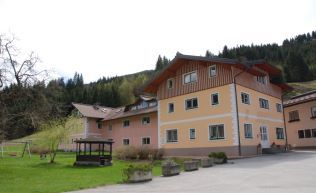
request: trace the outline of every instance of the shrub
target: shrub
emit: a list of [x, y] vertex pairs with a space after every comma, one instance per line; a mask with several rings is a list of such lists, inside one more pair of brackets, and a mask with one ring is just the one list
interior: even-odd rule
[[173, 160], [169, 159], [165, 161], [160, 165], [165, 166], [174, 166], [179, 165]]
[[225, 153], [226, 152], [213, 152], [209, 154], [209, 157], [218, 158], [219, 159], [223, 159], [223, 163], [227, 163], [227, 157]]
[[147, 164], [147, 163], [145, 164], [130, 164], [125, 168], [123, 170], [123, 179], [125, 182], [130, 180], [131, 174], [132, 176], [135, 171], [142, 172], [147, 172], [152, 170], [153, 166], [151, 164]]
[[140, 159], [141, 160], [154, 160], [161, 159], [163, 155], [164, 152], [163, 149], [155, 149], [147, 147], [138, 147], [130, 146], [126, 146], [124, 147], [119, 148], [115, 151], [115, 155], [117, 159], [128, 160]]

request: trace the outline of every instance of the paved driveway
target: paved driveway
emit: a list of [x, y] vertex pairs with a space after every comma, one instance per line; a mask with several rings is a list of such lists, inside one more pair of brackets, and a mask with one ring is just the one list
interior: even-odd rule
[[191, 172], [182, 172], [179, 176], [167, 177], [156, 177], [150, 182], [138, 184], [129, 184], [113, 185], [72, 192], [73, 193], [125, 193], [129, 192], [142, 193], [150, 192], [155, 193], [161, 192], [168, 193], [189, 193], [193, 192], [206, 193], [257, 193], [316, 193], [316, 151], [296, 151], [298, 152], [285, 153], [273, 155], [267, 155], [259, 157], [236, 160], [233, 160], [233, 164], [218, 165], [210, 168], [201, 168], [197, 171]]

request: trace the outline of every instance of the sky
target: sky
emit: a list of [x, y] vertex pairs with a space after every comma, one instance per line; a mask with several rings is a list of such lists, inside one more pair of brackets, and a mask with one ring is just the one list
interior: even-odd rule
[[159, 54], [171, 59], [175, 56], [176, 52], [192, 55], [204, 55], [207, 49], [216, 55], [226, 45], [230, 47], [241, 45], [276, 43], [281, 44], [284, 39], [294, 37], [299, 34], [316, 31], [316, 1], [312, 0], [230, 0], [156, 0], [117, 0], [113, 1], [99, 0], [0, 0], [0, 11], [1, 15], [0, 34], [14, 34], [18, 39], [17, 46], [25, 52], [35, 51], [42, 61], [37, 68], [50, 70], [54, 77], [59, 76], [70, 78], [77, 72], [82, 73], [86, 84], [103, 76], [108, 77], [133, 73], [145, 70], [154, 69], [157, 58]]

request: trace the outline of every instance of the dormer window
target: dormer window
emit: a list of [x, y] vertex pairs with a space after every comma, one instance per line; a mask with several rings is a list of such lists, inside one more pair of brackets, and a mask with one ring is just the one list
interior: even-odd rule
[[168, 89], [172, 89], [174, 85], [174, 80], [175, 79], [171, 78], [167, 80], [167, 87]]
[[217, 74], [216, 65], [213, 65], [209, 67], [209, 77], [213, 77], [217, 76]]
[[186, 84], [190, 83], [197, 82], [197, 72], [195, 71], [193, 72], [191, 72], [183, 75], [183, 83]]
[[267, 80], [266, 76], [257, 76], [257, 82], [261, 83], [262, 84], [267, 84]]

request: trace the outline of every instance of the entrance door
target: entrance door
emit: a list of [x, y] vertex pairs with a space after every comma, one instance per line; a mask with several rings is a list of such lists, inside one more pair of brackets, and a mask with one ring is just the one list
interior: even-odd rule
[[262, 148], [270, 148], [269, 138], [268, 135], [268, 131], [267, 127], [263, 126], [260, 127], [261, 142]]

